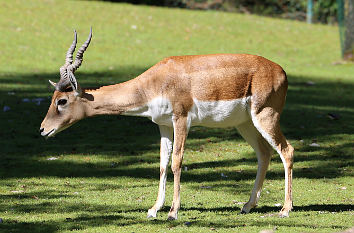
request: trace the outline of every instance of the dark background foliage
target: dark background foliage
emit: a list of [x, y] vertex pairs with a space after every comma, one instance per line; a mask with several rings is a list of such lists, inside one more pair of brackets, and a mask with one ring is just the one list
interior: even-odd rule
[[[306, 20], [307, 0], [104, 0], [102, 1], [121, 2], [128, 2], [134, 4], [140, 4], [183, 8], [205, 10], [218, 10], [235, 12], [248, 13], [293, 19], [302, 20]], [[337, 8], [337, 4], [336, 0], [315, 0], [313, 3], [313, 21], [320, 23], [336, 23]]]

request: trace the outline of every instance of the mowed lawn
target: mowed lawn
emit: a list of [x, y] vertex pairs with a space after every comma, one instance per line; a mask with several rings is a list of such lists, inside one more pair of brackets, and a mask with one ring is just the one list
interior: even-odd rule
[[[173, 9], [94, 1], [9, 1], [1, 0], [0, 8], [0, 232], [7, 232], [184, 232], [188, 231], [201, 232], [257, 232], [267, 229], [279, 232], [332, 232], [341, 231], [354, 226], [353, 204], [354, 112], [354, 65], [340, 63], [339, 35], [337, 26], [313, 25], [294, 21], [220, 12]], [[40, 137], [38, 130], [48, 108], [53, 90], [47, 80], [58, 81], [59, 68], [64, 62], [66, 51], [73, 39], [73, 29], [77, 29], [79, 45], [86, 39], [91, 25], [93, 29], [93, 40], [85, 55], [83, 64], [75, 76], [83, 87], [113, 84], [134, 78], [164, 57], [175, 55], [220, 53], [248, 53], [261, 55], [280, 64], [288, 73], [289, 89], [281, 123], [284, 133], [295, 148], [294, 183], [293, 191], [294, 209], [289, 218], [276, 217], [284, 198], [284, 170], [279, 156], [274, 153], [258, 207], [246, 215], [238, 215], [243, 204], [249, 198], [257, 170], [257, 160], [252, 149], [239, 135], [235, 129], [212, 129], [197, 127], [191, 129], [187, 143], [183, 167], [181, 193], [182, 205], [177, 221], [165, 221], [172, 200], [173, 178], [169, 170], [165, 207], [154, 220], [146, 219], [147, 211], [155, 202], [159, 182], [159, 128], [147, 119], [121, 116], [104, 116], [84, 120], [49, 140]]]

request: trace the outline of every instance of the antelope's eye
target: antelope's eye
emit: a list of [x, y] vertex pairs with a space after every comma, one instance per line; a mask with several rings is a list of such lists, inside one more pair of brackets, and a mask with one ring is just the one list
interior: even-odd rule
[[68, 102], [67, 101], [66, 99], [60, 99], [59, 101], [58, 99], [57, 105], [64, 105]]

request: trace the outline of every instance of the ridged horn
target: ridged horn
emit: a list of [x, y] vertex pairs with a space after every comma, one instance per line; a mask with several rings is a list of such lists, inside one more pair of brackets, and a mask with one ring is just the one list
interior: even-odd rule
[[83, 55], [85, 51], [89, 45], [92, 37], [92, 27], [91, 27], [89, 36], [88, 37], [84, 44], [81, 46], [77, 53], [74, 63], [68, 66], [68, 69], [72, 71], [74, 73], [76, 69], [77, 69], [81, 66], [83, 59]]
[[66, 54], [65, 64], [60, 68], [60, 79], [56, 86], [56, 90], [60, 91], [64, 91], [69, 84], [70, 86], [70, 81], [66, 69], [67, 71], [67, 67], [72, 64], [73, 60], [73, 53], [75, 50], [77, 42], [77, 33], [75, 29], [74, 32], [74, 39]]
[[88, 38], [78, 51], [74, 62], [73, 61], [73, 53], [76, 47], [77, 39], [77, 34], [75, 29], [74, 33], [75, 31], [75, 37], [73, 42], [70, 48], [68, 49], [66, 57], [65, 63], [60, 69], [60, 75], [61, 77], [59, 82], [57, 83], [56, 88], [59, 91], [65, 91], [65, 90], [68, 86], [72, 87], [74, 91], [76, 91], [81, 92], [78, 90], [79, 86], [76, 79], [74, 75], [74, 72], [81, 66], [83, 59], [83, 55], [85, 51], [89, 45], [92, 37], [92, 26]]

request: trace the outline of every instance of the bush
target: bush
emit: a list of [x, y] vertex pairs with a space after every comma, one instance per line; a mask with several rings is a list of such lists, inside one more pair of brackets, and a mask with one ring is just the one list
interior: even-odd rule
[[[122, 2], [126, 2], [134, 4], [140, 4], [184, 8], [206, 10], [219, 10], [235, 12], [251, 13], [270, 16], [281, 17], [299, 20], [306, 20], [307, 0], [234, 0], [104, 0], [102, 1]], [[314, 0], [313, 15], [313, 21], [323, 23], [332, 23], [336, 22], [337, 7], [336, 0]]]

